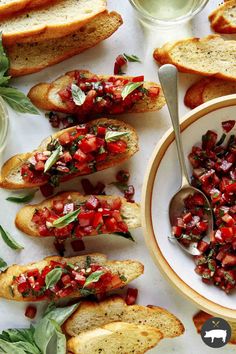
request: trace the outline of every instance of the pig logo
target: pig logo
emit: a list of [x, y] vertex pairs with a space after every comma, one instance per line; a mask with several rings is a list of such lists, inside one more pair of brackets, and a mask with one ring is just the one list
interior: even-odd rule
[[226, 342], [227, 332], [226, 330], [216, 329], [215, 330], [205, 331], [204, 339], [205, 338], [211, 338], [211, 342], [213, 343], [215, 338], [221, 338], [224, 344]]
[[210, 347], [214, 348], [218, 348], [222, 347], [228, 343], [230, 339], [231, 335], [231, 328], [228, 322], [221, 318], [214, 318], [212, 317], [207, 320], [203, 325], [201, 331], [201, 336], [204, 343]]

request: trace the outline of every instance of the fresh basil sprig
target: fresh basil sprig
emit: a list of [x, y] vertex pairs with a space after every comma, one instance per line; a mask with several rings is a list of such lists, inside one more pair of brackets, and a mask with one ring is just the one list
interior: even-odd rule
[[80, 212], [80, 208], [78, 208], [78, 209], [63, 216], [57, 219], [53, 222], [52, 226], [57, 228], [61, 228], [68, 225], [69, 224], [77, 219], [77, 217]]
[[143, 85], [143, 82], [131, 82], [129, 83], [123, 87], [121, 94], [121, 95], [123, 99], [123, 100], [131, 93], [139, 87]]
[[127, 132], [111, 131], [107, 131], [105, 137], [105, 141], [108, 142], [112, 142], [116, 141], [125, 136], [127, 136], [131, 133]]
[[11, 248], [15, 250], [25, 249], [24, 248], [24, 247], [20, 245], [20, 244], [16, 242], [8, 232], [4, 230], [2, 226], [0, 224], [0, 234], [4, 242]]
[[38, 191], [36, 190], [31, 193], [24, 195], [13, 195], [6, 198], [7, 201], [9, 201], [17, 203], [25, 203], [29, 202], [33, 199], [35, 194]]
[[54, 268], [48, 273], [47, 274], [45, 280], [46, 285], [46, 289], [48, 289], [52, 287], [60, 280], [61, 276], [64, 271], [63, 268]]
[[62, 151], [62, 147], [60, 146], [58, 146], [56, 150], [55, 149], [47, 160], [44, 167], [44, 173], [45, 173], [56, 163], [59, 158]]
[[91, 273], [86, 280], [85, 285], [84, 283], [84, 287], [86, 287], [92, 283], [98, 282], [100, 278], [104, 273], [104, 271], [96, 271], [92, 273]]
[[39, 114], [38, 110], [35, 108], [27, 96], [23, 93], [15, 88], [2, 86], [0, 88], [0, 95], [9, 105], [12, 108], [16, 111], [22, 113], [24, 113]]
[[[60, 327], [78, 307], [79, 303], [74, 305], [62, 308], [56, 308], [55, 305], [50, 304], [45, 312], [44, 317], [39, 320], [36, 325], [26, 329], [11, 329], [4, 331], [0, 335], [0, 353], [19, 354], [45, 354], [48, 352], [56, 354], [66, 354], [66, 337], [61, 331]], [[51, 347], [51, 340], [55, 338], [56, 342], [56, 345]]]
[[7, 263], [1, 258], [0, 259], [0, 272], [1, 272], [5, 271], [8, 267]]
[[2, 41], [2, 32], [0, 32], [0, 95], [9, 105], [12, 108], [17, 112], [24, 113], [39, 114], [39, 113], [35, 106], [31, 102], [27, 96], [15, 88], [8, 86], [11, 77], [6, 75], [9, 69], [10, 65], [9, 60], [3, 46]]
[[86, 97], [85, 93], [82, 91], [80, 87], [75, 84], [73, 84], [71, 85], [71, 89], [72, 97], [74, 102], [77, 106], [81, 106], [85, 101]]
[[129, 55], [125, 53], [123, 53], [123, 55], [127, 60], [129, 62], [141, 62], [140, 58], [138, 56], [134, 55]]

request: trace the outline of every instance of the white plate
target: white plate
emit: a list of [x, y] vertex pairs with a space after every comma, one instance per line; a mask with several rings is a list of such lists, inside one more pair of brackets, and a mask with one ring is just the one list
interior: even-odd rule
[[[201, 277], [194, 272], [195, 265], [192, 257], [185, 253], [176, 244], [169, 241], [170, 229], [168, 213], [169, 201], [179, 188], [181, 181], [176, 149], [172, 128], [165, 135], [156, 148], [149, 164], [148, 170], [143, 189], [143, 221], [146, 231], [146, 241], [156, 262], [168, 278], [181, 292], [208, 312], [236, 320], [236, 292], [234, 291], [229, 296], [217, 287], [208, 285], [202, 282]], [[236, 95], [231, 95], [226, 97], [214, 100], [194, 110], [184, 118], [181, 125], [184, 150], [186, 158], [191, 151], [192, 146], [201, 142], [201, 137], [208, 130], [215, 130], [220, 138], [223, 132], [221, 122], [236, 118]], [[189, 176], [191, 175], [191, 167], [187, 161]], [[236, 134], [236, 129], [233, 130], [229, 134]]]

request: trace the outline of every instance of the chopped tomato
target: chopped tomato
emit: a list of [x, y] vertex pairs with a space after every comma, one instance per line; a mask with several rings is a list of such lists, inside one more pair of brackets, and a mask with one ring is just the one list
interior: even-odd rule
[[66, 132], [62, 133], [59, 137], [59, 141], [61, 145], [65, 145], [70, 143], [71, 140], [69, 132]]
[[230, 120], [222, 122], [222, 126], [224, 131], [227, 133], [229, 132], [234, 128], [235, 124], [236, 121], [234, 120]]
[[111, 142], [107, 143], [107, 147], [108, 151], [114, 154], [118, 154], [126, 152], [127, 146], [126, 142], [122, 141], [123, 140], [119, 140], [115, 142]]
[[134, 305], [136, 302], [138, 294], [138, 289], [134, 288], [128, 288], [126, 296], [126, 299], [125, 300], [127, 305]]

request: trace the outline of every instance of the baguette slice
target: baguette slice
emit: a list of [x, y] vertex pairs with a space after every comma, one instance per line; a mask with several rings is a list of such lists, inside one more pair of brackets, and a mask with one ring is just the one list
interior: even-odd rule
[[[57, 92], [70, 85], [74, 82], [74, 71], [71, 71], [60, 77], [50, 84], [43, 83], [35, 86], [30, 90], [28, 96], [35, 105], [39, 108], [47, 110], [56, 111], [72, 114], [75, 113], [74, 110], [63, 102]], [[142, 100], [136, 102], [129, 112], [136, 113], [140, 113], [150, 111], [155, 111], [161, 109], [165, 103], [165, 100], [160, 86], [155, 83], [151, 82], [144, 82], [144, 88], [157, 87], [159, 88], [159, 95], [154, 99], [146, 95]], [[94, 74], [86, 70], [80, 70], [80, 73], [83, 73], [85, 77], [90, 78], [94, 76]], [[104, 75], [95, 75], [101, 80], [107, 80], [112, 76]], [[114, 76], [112, 77], [127, 79], [133, 79], [129, 76]]]
[[216, 32], [220, 33], [231, 34], [236, 33], [236, 1], [234, 0], [229, 0], [220, 6], [210, 14], [209, 19], [210, 20], [212, 29]]
[[35, 8], [52, 3], [55, 0], [2, 0], [0, 4], [0, 19], [3, 19], [16, 14], [17, 12], [22, 11], [28, 11], [34, 8]]
[[236, 40], [224, 40], [220, 35], [210, 35], [201, 39], [197, 38], [190, 38], [165, 44], [162, 48], [159, 48], [154, 51], [154, 57], [156, 61], [162, 65], [167, 63], [175, 65], [178, 69], [178, 70], [182, 72], [198, 74], [206, 76], [213, 76], [217, 78], [236, 81], [236, 68], [235, 64], [236, 52]]
[[[73, 202], [79, 203], [84, 202], [88, 200], [89, 196], [83, 196], [77, 192], [64, 192], [57, 195], [38, 204], [34, 205], [27, 205], [21, 209], [17, 214], [15, 221], [15, 223], [18, 229], [31, 236], [42, 237], [39, 233], [37, 228], [35, 224], [31, 221], [36, 209], [42, 209], [46, 207], [50, 210], [53, 205], [53, 201], [60, 200], [65, 200], [70, 196]], [[140, 206], [136, 203], [131, 203], [127, 202], [125, 198], [120, 198], [122, 202], [122, 205], [120, 211], [121, 215], [125, 216], [125, 221], [129, 229], [133, 229], [141, 226], [140, 215]], [[107, 200], [111, 201], [117, 198], [116, 196], [95, 196], [100, 200]], [[87, 236], [94, 236], [98, 234], [98, 231], [95, 230]]]
[[[37, 149], [31, 152], [16, 155], [11, 158], [5, 162], [1, 170], [0, 183], [0, 187], [8, 189], [22, 189], [36, 187], [47, 183], [47, 181], [35, 183], [29, 182], [24, 181], [21, 175], [21, 166], [31, 157], [33, 157], [36, 152], [41, 152], [45, 151], [48, 144], [52, 139], [56, 139], [66, 132], [72, 132], [76, 127], [72, 127], [57, 132], [44, 140]], [[103, 170], [111, 167], [123, 162], [127, 160], [132, 156], [138, 151], [138, 137], [133, 127], [121, 121], [116, 120], [112, 119], [101, 118], [101, 119], [94, 120], [87, 123], [88, 127], [95, 126], [100, 124], [109, 126], [110, 125], [117, 128], [117, 131], [126, 132], [130, 134], [122, 139], [127, 142], [127, 150], [126, 152], [114, 155], [109, 155], [105, 161], [97, 162], [96, 167], [97, 171]], [[85, 172], [81, 171], [67, 176], [67, 180], [86, 174]]]
[[184, 101], [185, 105], [192, 109], [212, 99], [219, 97], [236, 93], [236, 82], [222, 80], [214, 78], [202, 78], [191, 86], [187, 91], [185, 95]]
[[122, 322], [145, 325], [153, 327], [161, 331], [164, 337], [171, 338], [179, 336], [184, 333], [184, 326], [175, 316], [163, 308], [155, 306], [148, 306], [148, 307], [136, 305], [128, 306], [122, 298], [118, 296], [113, 296], [98, 303], [93, 301], [83, 301], [78, 308], [68, 320], [64, 323], [63, 328], [66, 334], [72, 337], [78, 335], [83, 332], [94, 329], [97, 327], [101, 327], [109, 323], [120, 321]]
[[[203, 325], [208, 319], [213, 318], [213, 316], [203, 311], [200, 311], [193, 316], [193, 321], [197, 331], [199, 334], [201, 331], [201, 329]], [[236, 344], [236, 323], [234, 322], [228, 322], [230, 325], [232, 331], [231, 333], [231, 337], [229, 343], [234, 344]]]
[[109, 13], [106, 11], [99, 14], [77, 30], [70, 34], [59, 39], [50, 39], [39, 42], [35, 39], [34, 43], [17, 43], [7, 48], [6, 51], [10, 60], [10, 66], [9, 75], [15, 77], [30, 74], [39, 71], [80, 53], [87, 49], [91, 48], [112, 35], [122, 24], [122, 18], [118, 13], [114, 12]]
[[[9, 267], [6, 271], [0, 274], [0, 297], [2, 297], [10, 300], [21, 301], [42, 301], [33, 296], [23, 297], [14, 284], [13, 289], [12, 287], [13, 292], [9, 290], [12, 285], [13, 277], [18, 276], [23, 273], [29, 270], [36, 269], [40, 271], [45, 267], [50, 264], [50, 261], [61, 262], [63, 261], [78, 265], [80, 268], [84, 268], [86, 263], [87, 256], [91, 256], [91, 263], [96, 263], [104, 266], [109, 269], [112, 273], [116, 274], [123, 275], [125, 280], [124, 283], [127, 284], [138, 277], [143, 274], [144, 267], [140, 262], [132, 260], [116, 261], [108, 261], [106, 256], [102, 254], [96, 254], [79, 256], [75, 257], [65, 258], [57, 256], [48, 257], [40, 261], [32, 263], [25, 265], [13, 265]], [[70, 298], [79, 298], [84, 297], [84, 292], [82, 295], [79, 290], [75, 291], [68, 296]], [[114, 290], [117, 286], [113, 287], [108, 291]]]
[[12, 18], [6, 19], [1, 21], [1, 27], [3, 42], [4, 46], [8, 47], [16, 43], [31, 43], [36, 40], [39, 41], [50, 39], [60, 38], [77, 30], [98, 14], [106, 10], [106, 0], [59, 0], [49, 5], [39, 9], [32, 9], [26, 13], [17, 14]]
[[111, 323], [82, 334], [70, 339], [67, 344], [68, 352], [70, 354], [97, 354], [101, 353], [106, 354], [142, 354], [157, 345], [162, 338], [163, 337], [161, 332], [155, 328], [147, 326], [132, 324], [121, 322], [114, 322], [116, 323]]

